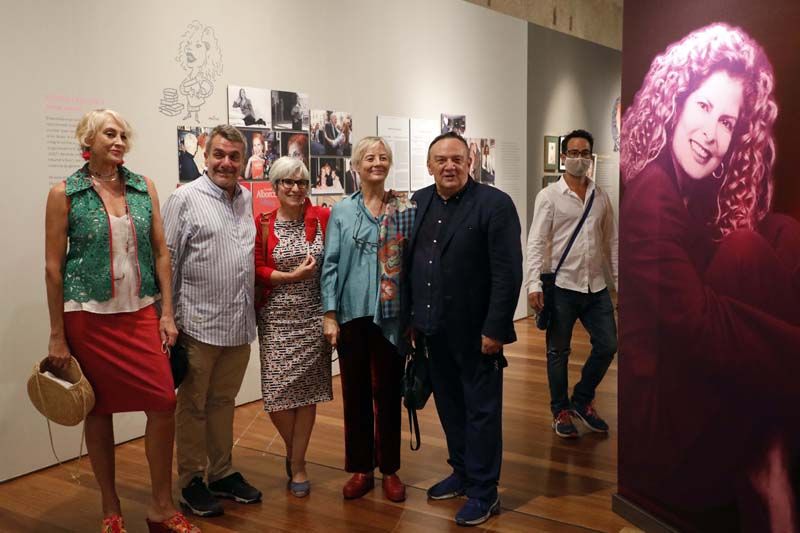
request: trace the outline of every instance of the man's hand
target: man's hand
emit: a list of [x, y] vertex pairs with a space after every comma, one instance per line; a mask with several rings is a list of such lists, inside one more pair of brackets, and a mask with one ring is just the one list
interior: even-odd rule
[[486, 355], [493, 355], [497, 353], [502, 349], [503, 343], [500, 341], [491, 338], [484, 335], [482, 335], [481, 352]]
[[544, 297], [543, 292], [532, 292], [528, 294], [528, 300], [529, 304], [537, 313], [541, 312], [544, 307]]

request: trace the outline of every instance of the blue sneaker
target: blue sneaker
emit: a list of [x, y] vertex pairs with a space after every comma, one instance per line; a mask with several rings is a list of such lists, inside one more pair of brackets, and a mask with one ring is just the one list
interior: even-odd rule
[[577, 428], [573, 424], [569, 411], [565, 409], [559, 412], [553, 421], [552, 426], [555, 432], [559, 437], [566, 438], [576, 438], [579, 436]]
[[585, 406], [582, 406], [575, 404], [571, 412], [578, 417], [592, 432], [608, 432], [609, 428], [608, 424], [601, 418], [593, 407], [591, 403]]
[[452, 473], [450, 476], [430, 487], [427, 491], [427, 497], [432, 500], [444, 500], [458, 497], [464, 494], [465, 490], [464, 484], [461, 478], [456, 473]]
[[455, 522], [460, 526], [473, 526], [481, 524], [487, 521], [492, 515], [496, 515], [500, 513], [500, 501], [498, 495], [491, 504], [483, 500], [476, 498], [469, 498], [467, 501], [455, 515]]

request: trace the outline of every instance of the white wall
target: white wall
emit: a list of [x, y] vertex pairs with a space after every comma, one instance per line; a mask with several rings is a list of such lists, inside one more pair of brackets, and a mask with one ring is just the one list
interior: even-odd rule
[[[45, 150], [45, 99], [48, 94], [101, 100], [131, 121], [136, 133], [135, 144], [126, 161], [129, 167], [154, 179], [163, 202], [177, 182], [176, 127], [184, 121], [157, 112], [163, 87], [177, 87], [185, 75], [175, 60], [180, 36], [192, 19], [213, 26], [222, 47], [224, 71], [200, 114], [204, 126], [226, 121], [226, 84], [309, 92], [312, 107], [352, 111], [355, 138], [374, 133], [376, 114], [436, 119], [441, 112], [462, 112], [468, 116], [468, 134], [521, 144], [521, 181], [513, 195], [521, 220], [525, 222], [526, 23], [458, 0], [343, 0], [206, 2], [29, 0], [9, 7], [0, 21], [0, 71], [4, 72], [0, 164], [6, 177], [0, 203], [4, 230], [0, 235], [3, 305], [0, 309], [0, 359], [3, 369], [0, 387], [0, 481], [53, 463], [44, 420], [29, 404], [24, 384], [35, 361], [46, 355], [49, 328], [43, 276], [44, 210], [49, 171]], [[80, 430], [55, 427], [54, 436], [62, 458], [76, 455]], [[125, 440], [143, 433], [142, 414], [117, 415], [117, 440]], [[239, 401], [250, 401], [260, 396], [256, 346]], [[83, 110], [96, 106], [83, 102], [76, 104]]]

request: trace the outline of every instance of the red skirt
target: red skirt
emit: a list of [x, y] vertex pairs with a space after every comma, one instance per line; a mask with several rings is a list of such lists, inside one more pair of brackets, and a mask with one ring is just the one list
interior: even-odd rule
[[167, 411], [174, 410], [176, 400], [168, 355], [162, 352], [159, 328], [159, 317], [153, 304], [134, 312], [107, 314], [100, 314], [83, 311], [65, 312], [64, 317], [65, 334], [72, 354], [79, 362], [84, 373], [94, 390], [96, 402], [91, 414], [105, 414], [134, 411]]

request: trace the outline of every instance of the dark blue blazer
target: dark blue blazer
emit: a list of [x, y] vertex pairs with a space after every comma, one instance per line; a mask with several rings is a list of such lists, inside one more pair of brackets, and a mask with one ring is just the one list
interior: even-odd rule
[[[516, 338], [513, 321], [522, 281], [521, 229], [519, 217], [511, 198], [505, 193], [493, 187], [474, 182], [463, 196], [456, 217], [449, 221], [442, 242], [441, 269], [443, 288], [443, 327], [452, 348], [465, 351], [480, 349], [482, 335], [507, 343], [515, 342]], [[418, 231], [436, 191], [434, 184], [416, 192], [412, 198], [417, 204], [417, 213], [410, 242], [407, 265], [410, 269]]]

